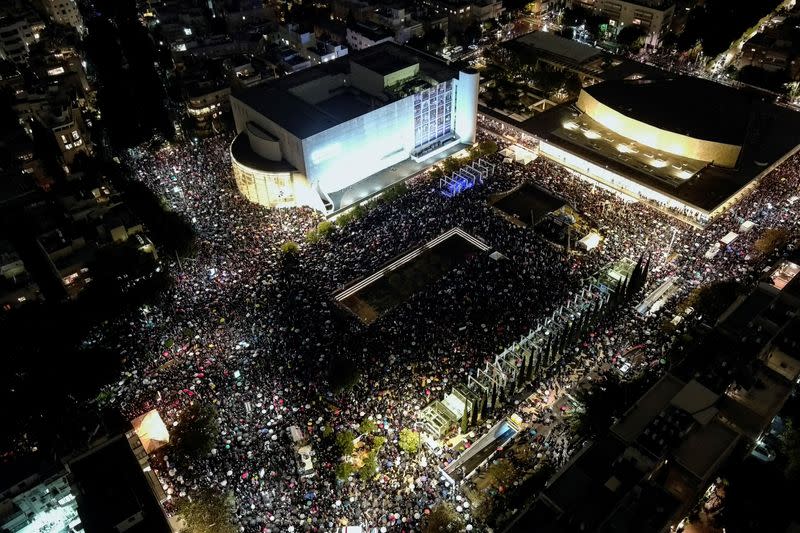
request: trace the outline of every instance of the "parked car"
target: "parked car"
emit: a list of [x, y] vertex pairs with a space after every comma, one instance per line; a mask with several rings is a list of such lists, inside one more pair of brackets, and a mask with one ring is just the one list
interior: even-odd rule
[[753, 457], [763, 462], [772, 462], [775, 458], [775, 453], [767, 445], [760, 441], [758, 441], [755, 446], [751, 453]]

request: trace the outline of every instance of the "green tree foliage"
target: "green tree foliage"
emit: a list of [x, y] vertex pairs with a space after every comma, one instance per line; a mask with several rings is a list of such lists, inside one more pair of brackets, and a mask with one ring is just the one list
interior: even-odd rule
[[432, 509], [424, 529], [424, 533], [459, 533], [464, 529], [465, 525], [462, 516], [458, 513], [451, 503], [447, 502], [442, 502]]
[[399, 445], [400, 449], [411, 455], [415, 454], [419, 451], [420, 443], [420, 434], [417, 432], [407, 428], [403, 428], [400, 432], [399, 439]]
[[748, 65], [735, 72], [735, 76], [740, 82], [769, 90], [775, 92], [782, 93], [786, 92], [785, 84], [792, 81], [786, 70], [779, 70], [777, 71], [767, 70], [757, 66]]
[[98, 101], [102, 114], [102, 124], [108, 132], [113, 146], [118, 149], [126, 148], [145, 141], [154, 130], [169, 138], [174, 134], [167, 105], [166, 93], [158, 69], [158, 56], [155, 42], [151, 38], [146, 27], [139, 21], [135, 0], [101, 0], [95, 3], [94, 10], [102, 16], [90, 17], [85, 43], [88, 57], [98, 81]]
[[688, 50], [694, 48], [698, 43], [702, 44], [704, 54], [709, 58], [714, 57], [724, 51], [749, 28], [753, 27], [758, 21], [776, 7], [777, 2], [753, 2], [749, 0], [708, 0], [698, 3], [689, 11], [684, 29], [677, 39], [678, 50]]
[[187, 530], [193, 533], [236, 533], [238, 529], [233, 522], [233, 500], [232, 496], [218, 491], [206, 490], [192, 497], [192, 499], [181, 500], [177, 510], [186, 522]]
[[737, 297], [743, 293], [743, 289], [742, 285], [734, 280], [726, 280], [702, 285], [693, 289], [687, 297], [678, 306], [678, 311], [682, 313], [686, 311], [689, 307], [693, 308], [695, 315], [703, 316], [707, 321], [712, 322], [717, 318], [735, 301]]
[[341, 461], [343, 462], [338, 463], [335, 469], [335, 474], [338, 479], [343, 481], [348, 479], [354, 472], [354, 466], [350, 463], [346, 461]]
[[585, 389], [579, 389], [574, 395], [581, 405], [569, 412], [566, 418], [575, 432], [585, 438], [592, 438], [605, 433], [610, 427], [615, 417], [623, 413], [626, 409], [644, 390], [646, 383], [642, 378], [631, 382], [623, 382], [618, 379], [610, 378], [601, 385], [595, 386], [590, 392]]
[[317, 229], [311, 229], [306, 233], [305, 237], [307, 242], [311, 244], [315, 244], [321, 240], [321, 236]]
[[368, 480], [374, 478], [377, 473], [378, 466], [377, 459], [377, 451], [373, 450], [365, 458], [359, 471], [359, 476], [364, 480]]
[[328, 236], [335, 228], [332, 222], [326, 220], [319, 223], [316, 229], [318, 234], [323, 238]]
[[280, 250], [283, 255], [288, 256], [294, 256], [298, 254], [300, 250], [299, 246], [296, 242], [292, 241], [286, 241], [281, 245]]
[[359, 432], [363, 434], [371, 434], [377, 429], [377, 425], [374, 420], [366, 418], [362, 421], [359, 427]]
[[189, 457], [201, 457], [209, 454], [219, 434], [218, 415], [216, 407], [211, 404], [196, 401], [187, 407], [179, 419], [179, 423], [171, 433], [171, 443], [181, 455]]
[[373, 450], [380, 450], [384, 445], [386, 441], [386, 437], [380, 436], [374, 438], [372, 442], [372, 446]]
[[335, 440], [337, 450], [341, 456], [347, 456], [352, 454], [354, 450], [354, 441], [356, 437], [352, 431], [347, 430], [336, 433]]

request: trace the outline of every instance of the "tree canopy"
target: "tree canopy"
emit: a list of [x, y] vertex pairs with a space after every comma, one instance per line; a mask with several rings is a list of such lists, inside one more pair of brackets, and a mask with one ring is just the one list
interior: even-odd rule
[[420, 441], [420, 434], [417, 432], [407, 428], [403, 428], [400, 432], [399, 439], [399, 448], [409, 454], [415, 454], [419, 451]]
[[181, 500], [178, 509], [180, 514], [186, 522], [187, 530], [193, 533], [237, 533], [238, 529], [233, 522], [233, 500], [231, 495], [211, 490], [206, 490], [195, 495], [190, 499]]
[[195, 401], [184, 411], [180, 418], [179, 423], [172, 432], [172, 445], [179, 450], [181, 455], [192, 457], [204, 456], [210, 453], [219, 434], [218, 415], [216, 407], [211, 404]]

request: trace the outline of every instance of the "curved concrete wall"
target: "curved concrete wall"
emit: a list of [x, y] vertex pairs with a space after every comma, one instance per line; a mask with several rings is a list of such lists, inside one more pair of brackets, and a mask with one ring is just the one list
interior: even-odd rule
[[[698, 139], [656, 127], [629, 117], [609, 107], [582, 90], [577, 101], [577, 107], [594, 120], [618, 134], [655, 149], [684, 157], [707, 162], [712, 162], [716, 165], [724, 167], [735, 167], [741, 150], [740, 146]], [[659, 105], [656, 101], [652, 105]]]
[[282, 161], [282, 153], [278, 139], [264, 131], [255, 124], [248, 122], [246, 126], [247, 133], [250, 146], [255, 153], [264, 158], [271, 161]]

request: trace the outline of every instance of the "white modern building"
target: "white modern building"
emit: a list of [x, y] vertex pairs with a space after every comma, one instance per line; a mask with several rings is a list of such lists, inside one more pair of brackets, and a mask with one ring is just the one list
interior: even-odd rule
[[473, 70], [457, 71], [440, 61], [392, 43], [385, 43], [277, 80], [231, 95], [231, 105], [238, 134], [230, 146], [235, 180], [242, 194], [253, 202], [272, 207], [307, 205], [328, 213], [335, 212], [424, 169], [436, 161], [473, 143], [475, 139], [479, 74]]

